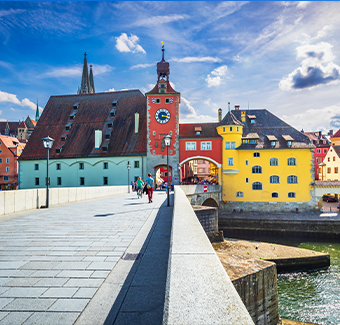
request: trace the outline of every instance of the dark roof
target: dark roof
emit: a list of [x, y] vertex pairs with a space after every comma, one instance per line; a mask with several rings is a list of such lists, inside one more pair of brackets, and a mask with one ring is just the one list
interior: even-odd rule
[[[51, 96], [37, 124], [23, 153], [20, 158], [21, 160], [34, 159], [42, 159], [46, 158], [46, 150], [43, 146], [42, 142], [42, 138], [49, 136], [55, 140], [53, 147], [50, 151], [50, 158], [66, 158], [108, 156], [139, 155], [146, 155], [146, 97], [138, 90], [125, 91], [77, 95], [55, 96]], [[95, 130], [102, 130], [102, 145], [99, 149], [95, 149]], [[105, 134], [108, 130], [112, 131], [107, 151], [103, 150], [103, 145], [108, 142], [105, 139]], [[139, 132], [135, 135], [135, 113], [139, 113]], [[113, 101], [117, 101], [115, 118], [110, 113]], [[70, 120], [70, 116], [74, 111], [74, 103], [80, 102], [73, 120]], [[66, 125], [72, 122], [70, 130], [66, 133]], [[55, 150], [62, 147], [60, 155]], [[65, 141], [62, 141], [62, 136], [68, 135]], [[113, 124], [112, 128], [108, 127], [109, 121]]]
[[5, 134], [6, 126], [8, 122], [9, 130], [9, 135], [16, 136], [17, 136], [18, 132], [18, 128], [20, 124], [20, 122], [13, 122], [1, 121], [0, 124], [0, 134]]
[[[179, 124], [179, 137], [180, 139], [189, 138], [221, 138], [217, 132], [216, 128], [218, 125], [218, 123], [192, 123], [188, 124]], [[200, 135], [197, 135], [196, 132], [197, 128], [201, 128]]]
[[340, 136], [340, 128], [331, 138], [331, 139], [334, 138], [339, 138]]
[[231, 111], [229, 111], [218, 125], [222, 126], [223, 125], [243, 125], [234, 115]]
[[[159, 83], [157, 82], [155, 86], [151, 91], [147, 92], [147, 94], [160, 94], [165, 95], [169, 93], [177, 93], [175, 94], [179, 93], [173, 89], [169, 81], [165, 81], [166, 85], [167, 83], [166, 93], [159, 93], [159, 89], [158, 87]], [[163, 78], [162, 80], [161, 78], [160, 82], [164, 82]]]
[[[243, 124], [243, 137], [245, 137], [249, 134], [257, 133], [259, 137], [258, 143], [256, 144], [243, 143], [238, 149], [251, 149], [272, 148], [271, 143], [267, 136], [274, 136], [277, 140], [274, 148], [288, 148], [288, 142], [289, 136], [293, 139], [291, 147], [294, 148], [314, 148], [308, 137], [283, 121], [265, 109], [254, 109], [250, 110], [246, 110], [246, 120]], [[241, 110], [233, 110], [232, 113], [237, 120], [241, 121]], [[251, 125], [249, 115], [256, 115], [255, 123]]]
[[332, 146], [332, 147], [340, 159], [340, 146]]

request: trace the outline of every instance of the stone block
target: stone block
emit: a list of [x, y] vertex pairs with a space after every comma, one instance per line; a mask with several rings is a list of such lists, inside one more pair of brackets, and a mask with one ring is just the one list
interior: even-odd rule
[[4, 195], [4, 205], [5, 209], [4, 214], [8, 214], [16, 212], [15, 211], [15, 191], [3, 191]]
[[15, 208], [14, 206], [15, 212], [18, 212], [26, 210], [26, 198], [25, 200], [26, 191], [16, 190], [18, 191], [13, 191], [14, 193], [14, 200]]
[[49, 188], [49, 206], [54, 206], [59, 204], [59, 189], [57, 188]]
[[68, 202], [75, 202], [77, 197], [77, 188], [68, 188]]
[[5, 191], [0, 191], [0, 216], [5, 214]]
[[59, 188], [58, 190], [59, 204], [61, 204], [68, 203], [69, 201], [69, 188]]

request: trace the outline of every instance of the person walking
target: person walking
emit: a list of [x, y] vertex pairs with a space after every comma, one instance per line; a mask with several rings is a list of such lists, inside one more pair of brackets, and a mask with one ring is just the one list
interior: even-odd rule
[[153, 194], [154, 184], [154, 180], [151, 176], [151, 173], [149, 173], [148, 176], [145, 181], [147, 185], [148, 192], [148, 196], [149, 202], [150, 203], [152, 202]]

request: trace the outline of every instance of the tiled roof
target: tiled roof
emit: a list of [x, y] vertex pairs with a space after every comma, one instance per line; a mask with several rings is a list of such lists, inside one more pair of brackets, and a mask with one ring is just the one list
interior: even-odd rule
[[19, 140], [17, 138], [4, 135], [0, 135], [0, 138], [4, 145], [8, 148], [12, 148], [17, 146], [18, 144], [19, 146]]
[[331, 138], [331, 139], [334, 138], [339, 138], [340, 136], [340, 128]]
[[340, 159], [340, 146], [332, 146], [332, 147]]
[[[165, 94], [170, 93], [177, 93], [175, 94], [179, 93], [173, 89], [169, 81], [168, 81], [164, 83], [168, 84], [167, 85], [166, 92]], [[151, 91], [147, 92], [147, 94], [159, 94], [159, 91], [158, 84], [157, 82], [155, 86]]]
[[[283, 121], [265, 109], [253, 109], [251, 110], [246, 110], [247, 114], [256, 116], [256, 123], [250, 123], [250, 120], [247, 116], [245, 123], [242, 123], [244, 127], [243, 130], [243, 135], [257, 133], [259, 137], [258, 143], [256, 144], [243, 143], [238, 149], [271, 148], [271, 143], [267, 136], [274, 136], [277, 140], [275, 148], [285, 148], [289, 147], [286, 135], [289, 136], [293, 139], [291, 147], [294, 148], [314, 148], [308, 137]], [[241, 120], [241, 110], [233, 110], [232, 113], [237, 120]]]
[[[146, 155], [146, 97], [138, 90], [125, 91], [77, 95], [55, 96], [51, 96], [36, 126], [24, 151], [20, 158], [21, 160], [36, 159], [42, 159], [46, 158], [46, 150], [43, 146], [42, 142], [42, 138], [49, 136], [55, 140], [53, 147], [50, 151], [50, 158], [66, 158], [108, 156], [139, 155]], [[103, 145], [105, 141], [105, 133], [110, 129], [111, 135], [106, 152], [102, 146], [96, 150], [95, 147], [95, 130], [103, 130]], [[135, 113], [139, 113], [139, 132], [135, 135]], [[66, 141], [62, 141], [62, 136], [65, 136], [66, 126], [72, 122]], [[74, 111], [74, 103], [80, 102], [73, 120], [70, 120], [70, 116]], [[111, 116], [112, 103], [117, 101], [115, 118]], [[58, 154], [55, 150], [62, 147], [62, 151]], [[109, 127], [109, 122], [113, 125]]]
[[[221, 138], [217, 132], [216, 128], [218, 125], [218, 123], [192, 123], [188, 124], [179, 124], [179, 137], [180, 139], [191, 138]], [[196, 133], [195, 129], [198, 129], [196, 128], [201, 128], [200, 134], [198, 136]]]
[[242, 125], [242, 123], [236, 118], [234, 114], [230, 111], [231, 112], [228, 112], [219, 124], [220, 125]]
[[22, 121], [19, 125], [18, 127], [21, 128], [27, 128], [27, 127], [24, 121]]
[[17, 130], [19, 126], [20, 122], [13, 122], [1, 121], [0, 124], [0, 134], [5, 134], [6, 126], [8, 122], [10, 133], [10, 134], [15, 135], [17, 135]]

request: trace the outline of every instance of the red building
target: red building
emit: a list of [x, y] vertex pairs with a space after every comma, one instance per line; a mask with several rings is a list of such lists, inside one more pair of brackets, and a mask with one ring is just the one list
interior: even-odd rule
[[304, 132], [304, 134], [308, 136], [313, 144], [315, 145], [314, 154], [314, 164], [315, 176], [315, 180], [319, 180], [319, 173], [320, 173], [319, 169], [319, 165], [324, 159], [330, 147], [330, 143], [328, 139], [323, 135], [321, 131], [317, 132]]

